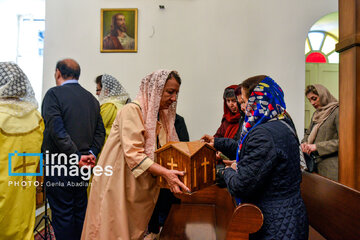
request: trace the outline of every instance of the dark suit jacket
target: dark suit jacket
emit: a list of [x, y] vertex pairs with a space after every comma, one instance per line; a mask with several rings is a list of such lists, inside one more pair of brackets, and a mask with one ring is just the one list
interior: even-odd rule
[[105, 131], [100, 113], [100, 107], [98, 102], [92, 94], [76, 83], [71, 83], [61, 86], [54, 87], [48, 90], [43, 100], [42, 107], [42, 114], [45, 124], [44, 137], [42, 147], [43, 154], [47, 150], [51, 153], [64, 153], [68, 156], [74, 153], [79, 155], [84, 154], [89, 154], [90, 149], [96, 157], [101, 150], [105, 136]]
[[186, 126], [185, 121], [183, 117], [177, 114], [176, 115], [175, 122], [174, 124], [179, 140], [183, 142], [188, 142], [189, 140], [189, 136], [188, 131]]

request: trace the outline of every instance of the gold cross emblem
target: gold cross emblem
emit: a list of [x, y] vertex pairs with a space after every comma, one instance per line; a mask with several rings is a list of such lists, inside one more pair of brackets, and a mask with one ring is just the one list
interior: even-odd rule
[[205, 156], [204, 161], [201, 165], [202, 166], [204, 166], [204, 183], [208, 182], [207, 181], [207, 165], [209, 165], [209, 161], [206, 161], [206, 157]]
[[185, 166], [185, 171], [184, 169], [185, 173], [184, 179], [184, 183], [187, 187], [187, 179], [186, 168]]
[[175, 163], [174, 162], [172, 157], [171, 159], [171, 163], [167, 163], [167, 165], [171, 167], [171, 170], [175, 169], [174, 168], [174, 167], [178, 167], [179, 166]]
[[197, 184], [196, 175], [196, 162], [194, 162], [194, 186], [195, 188]]
[[214, 163], [213, 174], [213, 181], [217, 180], [216, 179], [216, 172], [215, 165]]

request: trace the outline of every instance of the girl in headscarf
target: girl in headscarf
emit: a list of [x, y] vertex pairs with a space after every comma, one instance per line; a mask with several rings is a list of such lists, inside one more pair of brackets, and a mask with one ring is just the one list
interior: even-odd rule
[[106, 132], [105, 143], [109, 134], [113, 123], [116, 117], [117, 113], [126, 103], [131, 101], [129, 95], [125, 89], [120, 83], [117, 79], [112, 76], [107, 74], [104, 74], [97, 77], [95, 82], [97, 83], [96, 93], [99, 97], [100, 109], [100, 113], [102, 117], [104, 125]]
[[310, 125], [306, 132], [301, 145], [303, 152], [314, 155], [316, 159], [317, 170], [319, 174], [333, 180], [338, 181], [338, 151], [339, 137], [338, 133], [339, 125], [339, 104], [336, 98], [331, 95], [327, 88], [319, 84], [307, 86], [305, 93], [306, 96], [316, 110], [313, 115]]
[[[224, 113], [222, 118], [220, 127], [218, 129], [213, 138], [230, 138], [235, 140], [239, 140], [241, 129], [242, 124], [244, 119], [244, 114], [240, 109], [240, 105], [237, 100], [235, 90], [238, 89], [238, 85], [231, 85], [225, 89], [223, 94], [224, 106]], [[222, 159], [227, 157], [222, 154], [222, 153], [218, 151], [216, 157], [218, 161], [217, 168], [223, 168], [223, 164], [221, 162]], [[207, 136], [209, 135], [204, 135]]]
[[103, 169], [111, 167], [112, 171], [111, 177], [104, 174], [93, 178], [82, 236], [82, 240], [101, 239], [142, 239], [145, 232], [159, 194], [159, 188], [156, 183], [155, 175], [159, 175], [166, 179], [172, 192], [179, 193], [190, 190], [179, 180], [178, 175], [184, 176], [183, 172], [166, 169], [155, 162], [154, 150], [170, 141], [179, 141], [174, 126], [176, 107], [176, 102], [181, 80], [176, 71], [160, 70], [146, 76], [141, 82], [140, 89], [135, 101], [123, 107], [115, 119], [107, 141], [104, 147], [98, 163]]
[[[0, 235], [0, 239], [22, 239], [27, 240], [34, 239], [34, 234], [36, 198], [36, 188], [34, 185], [36, 180], [36, 176], [25, 176], [25, 174], [36, 173], [40, 158], [34, 157], [21, 156], [20, 154], [29, 153], [40, 153], [43, 136], [44, 124], [40, 114], [37, 110], [37, 102], [35, 98], [34, 92], [28, 79], [24, 73], [17, 64], [8, 62], [0, 62], [0, 143], [1, 147], [0, 160], [0, 213], [1, 211], [0, 222], [1, 228]], [[9, 157], [12, 152], [13, 155]]]
[[[235, 85], [231, 85], [224, 90], [223, 98], [224, 102], [224, 113], [222, 119], [221, 124], [214, 136], [214, 137], [219, 138], [234, 138], [238, 131], [239, 127], [239, 121], [241, 117], [241, 112], [238, 106], [237, 99], [236, 100], [235, 89], [239, 86]], [[238, 140], [238, 137], [237, 139], [234, 140]]]
[[260, 75], [245, 80], [242, 84], [241, 99], [246, 105], [245, 120], [238, 145], [229, 140], [229, 144], [219, 146], [216, 137], [213, 144], [216, 149], [233, 153], [237, 160], [225, 169], [224, 178], [229, 192], [243, 203], [252, 203], [258, 206], [262, 211], [264, 218], [263, 226], [258, 232], [250, 235], [250, 239], [286, 239], [303, 240], [308, 239], [308, 226], [306, 210], [300, 194], [300, 184], [301, 180], [300, 161], [299, 142], [296, 136], [295, 128], [291, 120], [287, 117], [283, 91], [277, 83], [268, 76]]

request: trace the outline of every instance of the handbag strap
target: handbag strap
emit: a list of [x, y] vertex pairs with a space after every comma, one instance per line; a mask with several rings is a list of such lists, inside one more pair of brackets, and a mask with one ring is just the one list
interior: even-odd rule
[[294, 130], [287, 122], [280, 120], [280, 122], [284, 124], [284, 125], [288, 127], [297, 140], [300, 145], [300, 142], [296, 133]]
[[299, 145], [300, 162], [300, 167], [303, 172], [305, 170], [309, 168], [307, 167], [304, 155], [303, 151], [302, 153], [300, 142], [296, 133], [294, 130], [287, 122], [280, 120], [280, 122], [281, 122], [290, 129], [290, 130], [295, 137]]

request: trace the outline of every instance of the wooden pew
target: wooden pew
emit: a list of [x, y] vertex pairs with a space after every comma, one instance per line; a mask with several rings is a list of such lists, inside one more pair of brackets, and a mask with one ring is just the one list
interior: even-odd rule
[[182, 200], [182, 204], [174, 204], [171, 209], [160, 236], [160, 240], [180, 240], [184, 239], [189, 240], [230, 240], [234, 239], [241, 240], [249, 239], [249, 234], [256, 232], [261, 228], [263, 221], [263, 216], [259, 208], [251, 204], [242, 204], [236, 207], [233, 199], [225, 188], [220, 188], [214, 185], [190, 195], [177, 196]]
[[[305, 203], [308, 215], [310, 227], [310, 234], [309, 239], [346, 240], [351, 240], [360, 239], [360, 192], [328, 179], [316, 174], [304, 172], [301, 187], [302, 196]], [[312, 230], [314, 229], [322, 236], [316, 236], [317, 233]]]

